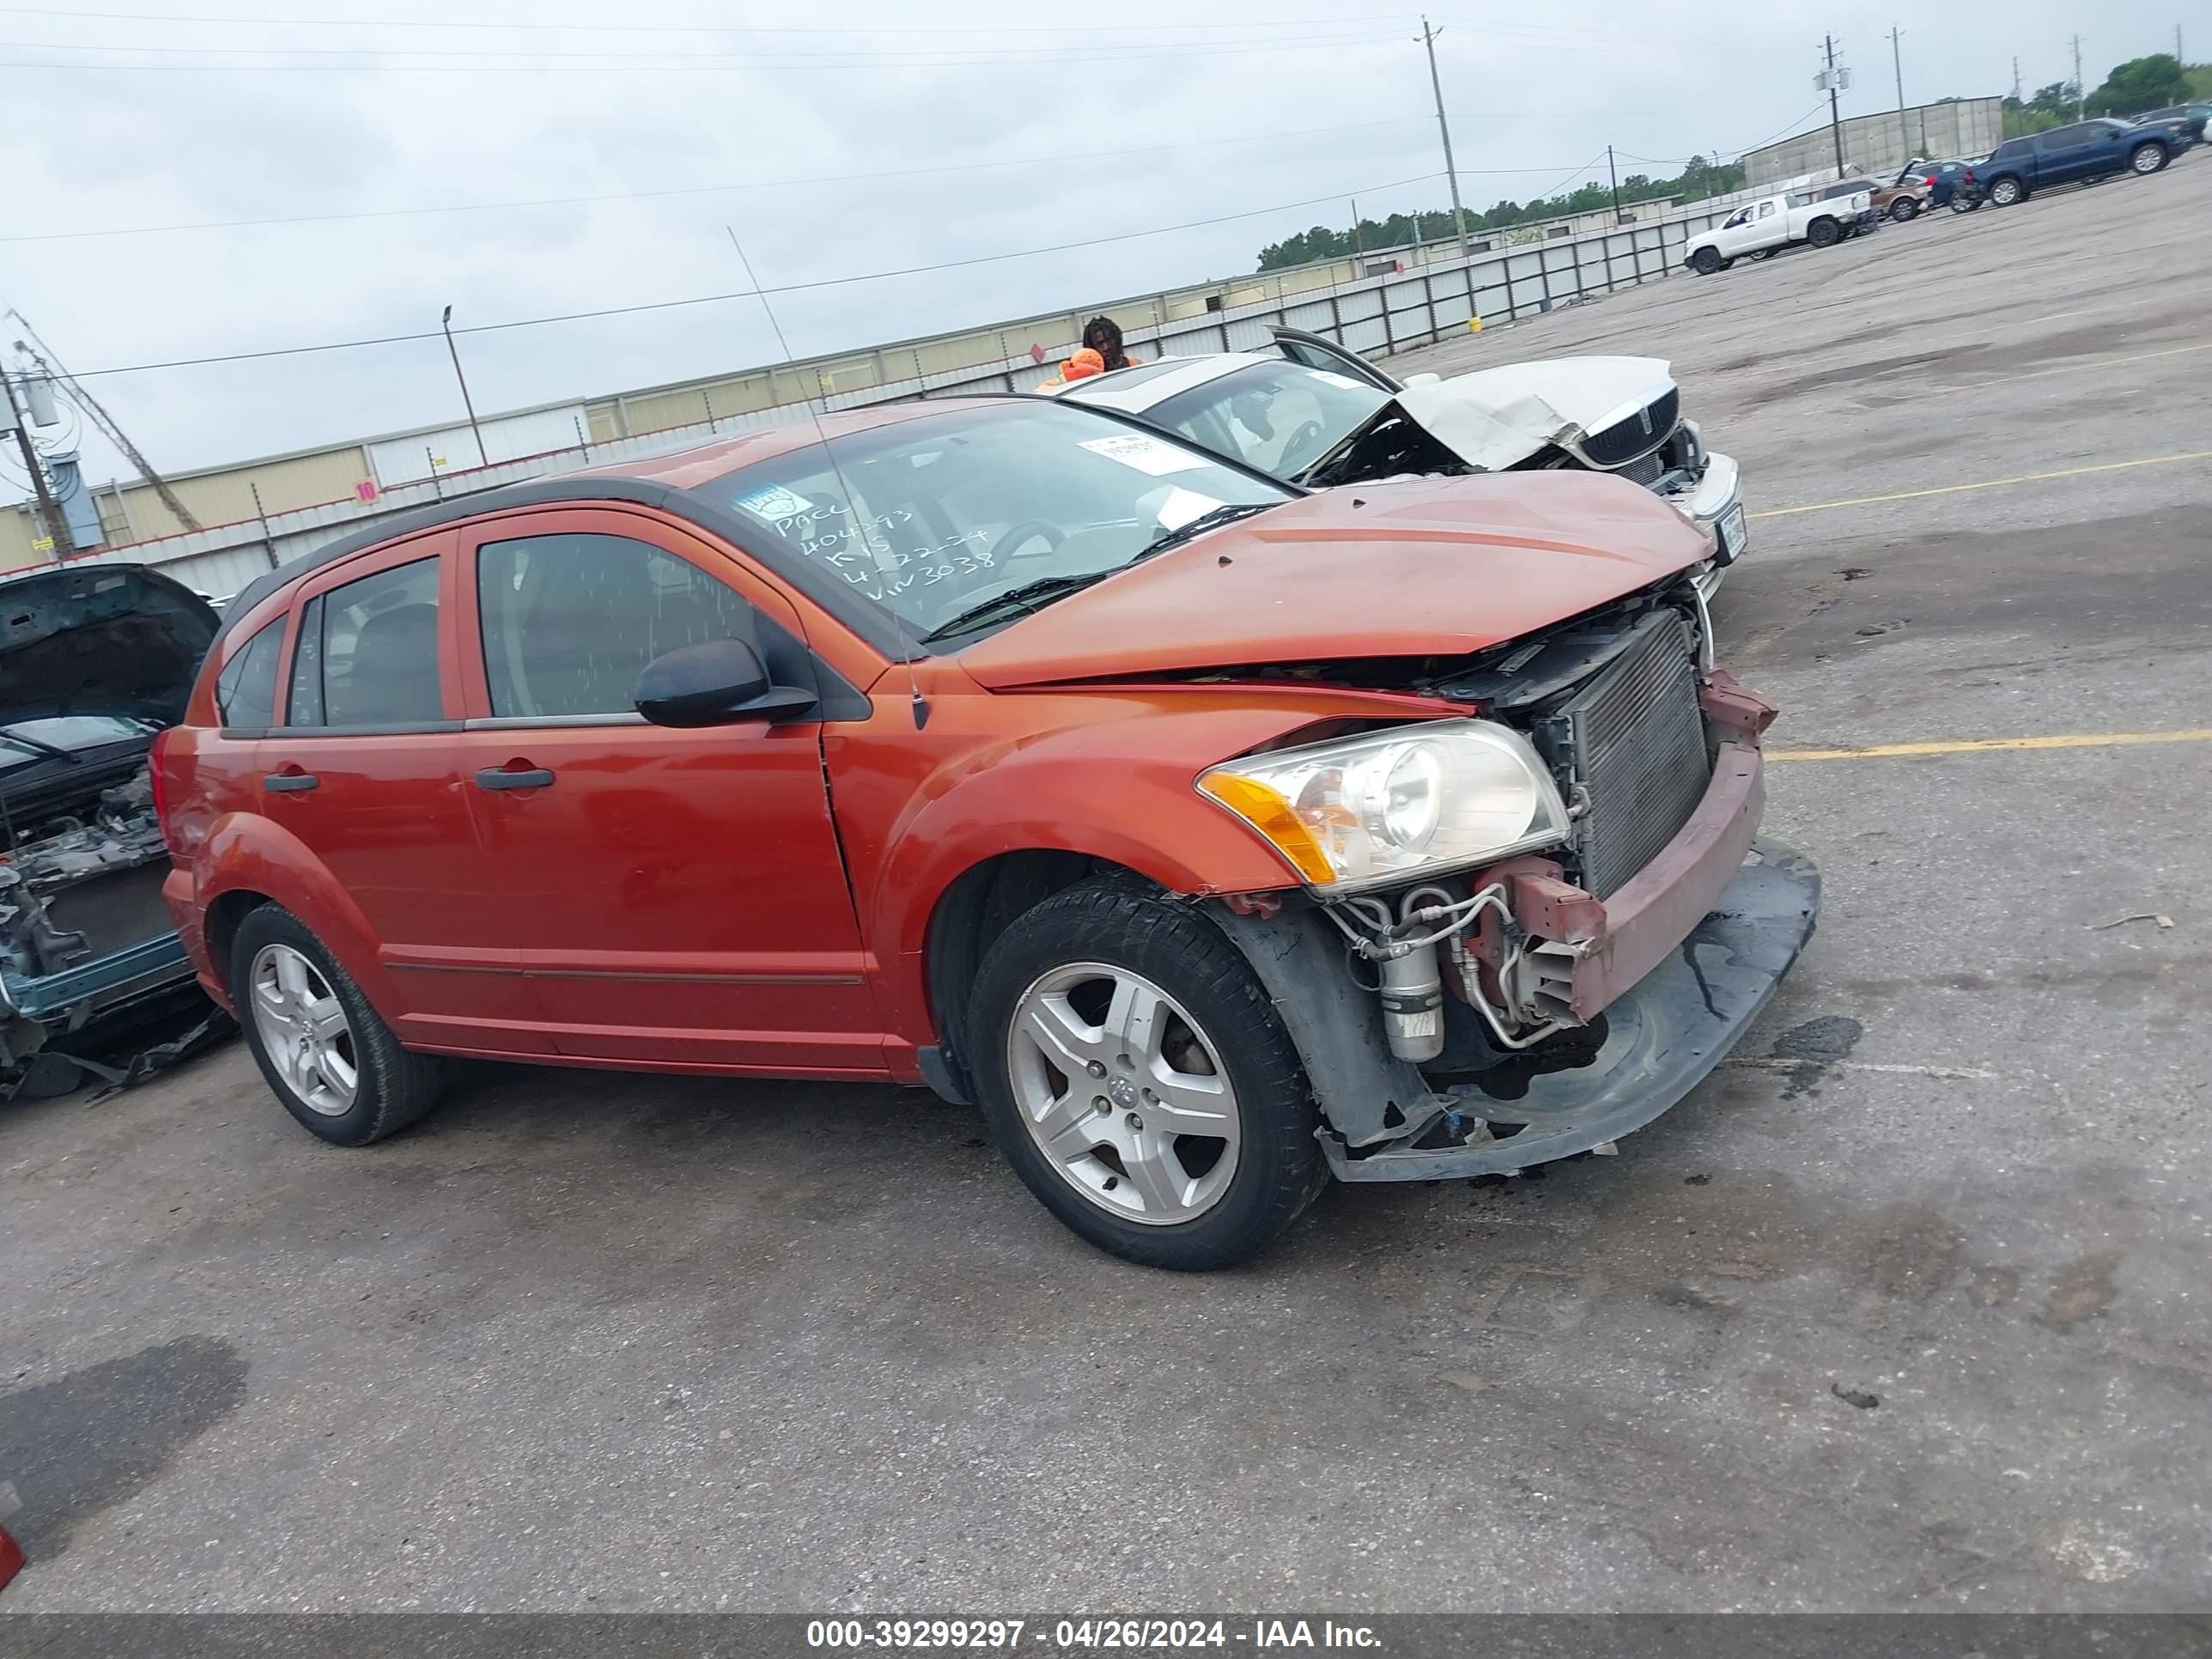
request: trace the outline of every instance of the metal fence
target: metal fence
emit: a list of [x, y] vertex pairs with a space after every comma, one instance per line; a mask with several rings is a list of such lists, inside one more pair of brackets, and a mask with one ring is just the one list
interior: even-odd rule
[[[1680, 272], [1686, 243], [1732, 211], [1734, 198], [1708, 202], [1668, 219], [1504, 248], [1126, 331], [1127, 342], [1145, 352], [1177, 356], [1266, 349], [1275, 325], [1299, 328], [1370, 356], [1386, 356], [1464, 335], [1478, 316], [1486, 325], [1516, 320]], [[732, 433], [807, 418], [809, 404], [793, 403], [613, 440], [583, 443], [386, 490], [374, 503], [343, 501], [110, 550], [70, 562], [149, 563], [211, 595], [228, 596], [257, 574], [384, 519], [441, 497], [679, 450]], [[830, 410], [963, 394], [1030, 391], [1057, 372], [1054, 356], [1040, 364], [1026, 356], [827, 396], [811, 406]]]

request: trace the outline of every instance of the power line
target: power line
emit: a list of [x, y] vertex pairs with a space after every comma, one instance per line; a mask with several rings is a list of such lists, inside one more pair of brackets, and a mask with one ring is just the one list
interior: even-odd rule
[[[1410, 116], [1385, 120], [1128, 149], [860, 173], [493, 202], [447, 204], [98, 229], [0, 234], [0, 244], [98, 238], [574, 205], [728, 193], [750, 190], [830, 185], [1180, 152], [1188, 149], [1248, 143], [1270, 142], [1409, 125], [1425, 121], [1426, 116]], [[1549, 171], [1546, 168], [1488, 169], [1498, 173]]]
[[[426, 48], [396, 46], [165, 46], [77, 42], [0, 40], [0, 49], [194, 57], [318, 57], [497, 59], [667, 60], [672, 58], [707, 64], [762, 62], [799, 63], [898, 62], [903, 67], [921, 58], [948, 58], [1012, 64], [1098, 61], [1099, 53], [1086, 46], [945, 47], [902, 51], [867, 51], [848, 48], [789, 52], [749, 48], [736, 52], [703, 53], [678, 46], [651, 52], [617, 52], [534, 48]], [[1283, 52], [1389, 40], [1396, 37], [1371, 31], [1271, 37], [1267, 42], [1165, 42], [1125, 54], [1143, 58], [1212, 56], [1260, 51]]]
[[[969, 26], [769, 26], [483, 21], [262, 15], [250, 16], [78, 9], [0, 5], [0, 14], [109, 21], [313, 27], [331, 27], [445, 30], [490, 30], [635, 33], [815, 34], [872, 36], [888, 34], [1098, 34], [1127, 39], [1127, 26], [1039, 25], [1017, 26], [994, 21]], [[1344, 23], [1342, 15], [1141, 25], [1148, 32], [1275, 30], [1282, 27]], [[1413, 21], [1407, 15], [1374, 19], [1377, 25]]]
[[[902, 268], [652, 302], [646, 302], [474, 325], [452, 331], [456, 335], [474, 335], [617, 316], [634, 315], [966, 268], [1006, 260], [1071, 251], [1231, 222], [1341, 199], [1348, 192], [1340, 189], [1322, 196], [1176, 224], [1115, 234], [1054, 245]], [[77, 373], [78, 379], [362, 349], [444, 338], [441, 330], [106, 368]], [[1431, 173], [1375, 185], [1352, 187], [1358, 193], [1378, 192], [1438, 179], [1442, 173]]]
[[[605, 54], [590, 54], [596, 61], [583, 64], [122, 64], [0, 59], [0, 68], [57, 71], [145, 74], [513, 74], [543, 75], [738, 73], [751, 70], [787, 72], [795, 66], [790, 60], [761, 56], [703, 58], [686, 53], [683, 63], [607, 63]], [[804, 65], [810, 71], [1018, 67], [1023, 64], [1095, 64], [1109, 63], [1182, 61], [1216, 57], [1335, 50], [1352, 45], [1384, 45], [1396, 37], [1376, 34], [1293, 46], [1223, 44], [1201, 49], [1110, 52], [1024, 58], [936, 57], [848, 57]], [[37, 46], [34, 50], [70, 51], [99, 49], [64, 46]]]

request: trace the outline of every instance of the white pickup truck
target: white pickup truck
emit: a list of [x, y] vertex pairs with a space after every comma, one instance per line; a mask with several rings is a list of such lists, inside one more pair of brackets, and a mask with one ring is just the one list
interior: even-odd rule
[[1739, 257], [1766, 258], [1791, 243], [1807, 242], [1815, 247], [1828, 247], [1877, 223], [1869, 190], [1826, 197], [1819, 186], [1763, 198], [1741, 206], [1718, 226], [1691, 240], [1685, 248], [1684, 264], [1699, 275], [1711, 275], [1727, 268]]

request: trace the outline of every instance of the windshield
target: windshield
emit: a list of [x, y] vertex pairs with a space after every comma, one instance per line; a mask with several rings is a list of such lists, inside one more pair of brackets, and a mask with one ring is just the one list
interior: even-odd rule
[[1146, 412], [1146, 418], [1279, 478], [1293, 479], [1389, 401], [1392, 394], [1350, 376], [1285, 361], [1243, 368], [1163, 401]]
[[1058, 587], [1063, 579], [1105, 575], [1132, 563], [1156, 543], [1223, 507], [1266, 507], [1291, 498], [1291, 493], [1169, 439], [1080, 408], [1038, 399], [916, 418], [830, 440], [836, 466], [820, 442], [713, 481], [699, 490], [799, 557], [819, 566], [898, 620], [902, 630], [916, 641], [1015, 588]]
[[148, 738], [161, 728], [156, 724], [125, 717], [101, 715], [73, 715], [0, 723], [0, 772], [54, 758], [53, 750], [73, 753], [130, 739]]

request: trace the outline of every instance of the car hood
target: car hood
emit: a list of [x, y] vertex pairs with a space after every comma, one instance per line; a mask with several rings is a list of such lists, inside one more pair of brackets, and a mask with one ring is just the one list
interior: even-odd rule
[[980, 684], [994, 689], [1270, 664], [1368, 658], [1455, 656], [1498, 644], [1579, 614], [1703, 560], [1711, 552], [1705, 535], [1650, 492], [1611, 475], [1565, 470], [1463, 479], [1424, 478], [1323, 490], [1208, 533], [1051, 605], [962, 651], [957, 659]]
[[[1588, 433], [1603, 430], [1662, 397], [1674, 386], [1667, 360], [1625, 356], [1583, 356], [1510, 364], [1401, 388], [1394, 405], [1468, 465], [1486, 471], [1504, 471], [1552, 445], [1575, 441]], [[1386, 404], [1336, 447], [1340, 451], [1356, 441], [1358, 434], [1391, 416], [1393, 404]]]
[[133, 716], [170, 725], [181, 720], [198, 669], [216, 635], [219, 622], [213, 606], [191, 589], [148, 566], [91, 565], [38, 572], [0, 582], [0, 723], [78, 714]]

